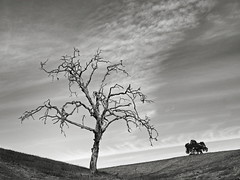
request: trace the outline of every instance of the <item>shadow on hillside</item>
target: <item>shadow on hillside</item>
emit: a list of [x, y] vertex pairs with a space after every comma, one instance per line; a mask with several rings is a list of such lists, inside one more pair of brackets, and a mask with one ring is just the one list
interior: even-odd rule
[[106, 179], [117, 179], [116, 177], [105, 172], [99, 172], [94, 178], [90, 173], [89, 169], [82, 167], [69, 164], [62, 162], [52, 160], [35, 156], [4, 149], [0, 148], [0, 179], [6, 180], [7, 179], [19, 179], [23, 180], [36, 179], [47, 179], [51, 180], [58, 179], [70, 180], [79, 179], [83, 180], [94, 179], [99, 180]]

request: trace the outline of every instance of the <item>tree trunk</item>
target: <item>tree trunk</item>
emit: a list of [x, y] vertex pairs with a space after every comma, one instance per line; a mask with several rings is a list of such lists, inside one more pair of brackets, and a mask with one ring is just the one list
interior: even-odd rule
[[92, 174], [96, 174], [97, 170], [97, 163], [99, 151], [99, 146], [102, 134], [97, 132], [95, 133], [94, 134], [94, 138], [95, 136], [94, 141], [93, 147], [92, 150], [91, 148], [92, 152], [90, 163], [90, 170]]

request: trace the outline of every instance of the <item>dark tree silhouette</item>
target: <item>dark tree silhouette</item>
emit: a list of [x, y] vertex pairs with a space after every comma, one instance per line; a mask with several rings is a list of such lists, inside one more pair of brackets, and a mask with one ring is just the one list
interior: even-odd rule
[[[101, 52], [99, 49], [92, 59], [84, 63], [80, 58], [79, 50], [74, 48], [73, 56], [62, 56], [59, 64], [56, 69], [48, 70], [45, 67], [47, 61], [41, 63], [41, 69], [54, 79], [58, 80], [60, 75], [68, 80], [68, 87], [71, 95], [76, 94], [76, 100], [67, 102], [60, 107], [53, 105], [49, 99], [42, 105], [30, 111], [25, 111], [20, 118], [21, 122], [37, 113], [42, 111], [44, 115], [38, 118], [46, 123], [47, 120], [52, 120], [54, 124], [59, 124], [61, 130], [64, 134], [64, 126], [71, 124], [92, 132], [94, 135], [94, 141], [90, 163], [90, 170], [94, 175], [97, 171], [97, 162], [99, 151], [99, 144], [104, 132], [113, 123], [117, 121], [122, 121], [126, 123], [126, 126], [129, 132], [131, 132], [132, 123], [136, 128], [144, 127], [149, 135], [150, 142], [152, 146], [152, 140], [157, 140], [158, 134], [157, 130], [151, 125], [149, 117], [145, 116], [144, 118], [140, 117], [137, 108], [137, 101], [144, 103], [148, 103], [152, 102], [142, 93], [140, 88], [136, 89], [132, 88], [131, 85], [124, 87], [118, 83], [111, 84], [107, 82], [108, 76], [112, 75], [112, 73], [122, 73], [128, 76], [128, 74], [125, 70], [122, 61], [114, 64], [101, 58]], [[71, 119], [72, 115], [78, 113], [79, 108], [84, 108], [87, 114], [95, 119], [93, 128], [85, 124], [86, 116], [81, 114], [79, 119]], [[90, 84], [93, 83], [93, 76], [102, 77], [99, 83], [99, 88], [96, 90], [90, 91]], [[96, 73], [100, 65], [103, 65], [107, 68], [101, 76]], [[78, 87], [78, 93], [82, 93], [84, 96], [83, 100], [79, 100], [77, 93], [72, 87]]]

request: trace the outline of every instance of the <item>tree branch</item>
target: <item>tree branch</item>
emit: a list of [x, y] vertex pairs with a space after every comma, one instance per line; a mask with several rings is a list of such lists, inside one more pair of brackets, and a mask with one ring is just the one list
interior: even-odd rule
[[[52, 120], [54, 124], [55, 124], [59, 123], [60, 127], [62, 133], [64, 133], [63, 129], [64, 125], [68, 126], [68, 123], [71, 124], [75, 125], [83, 129], [84, 129], [95, 132], [94, 131], [96, 130], [85, 125], [80, 123], [77, 123], [68, 119], [69, 116], [73, 115], [74, 112], [81, 106], [85, 108], [90, 112], [91, 112], [90, 108], [89, 108], [79, 101], [66, 102], [60, 109], [58, 107], [51, 105], [51, 103], [49, 99], [43, 103], [45, 104], [41, 106], [40, 106], [33, 110], [29, 111], [25, 111], [23, 115], [19, 118], [21, 121], [22, 122], [30, 117], [34, 118], [33, 116], [42, 110], [44, 110], [44, 115], [38, 118], [43, 121], [44, 121], [44, 125], [48, 119]], [[66, 109], [68, 104], [69, 105], [75, 106], [70, 112], [69, 114]], [[82, 122], [83, 123], [83, 119]]]
[[[147, 130], [149, 137], [149, 139], [152, 146], [152, 140], [157, 140], [158, 134], [157, 130], [150, 123], [150, 118], [146, 116], [144, 117], [146, 118], [141, 118], [138, 113], [136, 102], [137, 98], [141, 101], [139, 102], [146, 103], [144, 102], [150, 103], [154, 101], [152, 101], [147, 99], [147, 96], [142, 93], [140, 88], [136, 89], [133, 89], [130, 84], [127, 88], [122, 87], [121, 85], [115, 84], [116, 85], [110, 87], [107, 99], [107, 103], [108, 105], [103, 112], [105, 117], [110, 119], [112, 120], [106, 121], [106, 122], [103, 128], [103, 131], [107, 131], [106, 130], [109, 126], [111, 124], [116, 121], [122, 120], [125, 121], [128, 131], [131, 132], [131, 129], [130, 124], [134, 124], [137, 128], [143, 127]], [[117, 92], [113, 92], [114, 89], [119, 91]]]

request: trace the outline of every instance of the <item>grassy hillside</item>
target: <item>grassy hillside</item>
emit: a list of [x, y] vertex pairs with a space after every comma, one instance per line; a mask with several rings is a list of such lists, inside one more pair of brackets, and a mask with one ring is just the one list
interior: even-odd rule
[[162, 180], [195, 180], [193, 179], [202, 180], [213, 180], [217, 179], [224, 180], [240, 180], [240, 150], [233, 150], [235, 151], [230, 151], [210, 153], [180, 157], [164, 160], [150, 162], [123, 166], [114, 167], [101, 169], [108, 173], [114, 174], [124, 179], [139, 180]]
[[98, 175], [94, 177], [89, 174], [89, 169], [61, 162], [48, 159], [7, 150], [0, 148], [0, 180], [6, 180], [10, 179], [21, 180], [37, 179], [56, 180], [54, 179], [63, 180], [72, 180], [76, 179], [83, 180], [87, 179], [96, 180], [128, 179], [135, 180], [147, 180], [145, 179], [154, 180], [154, 179], [161, 180], [191, 180], [195, 179], [202, 180], [213, 180], [217, 179], [226, 180], [240, 180], [240, 150], [227, 151], [223, 152], [208, 153], [200, 155], [196, 155], [180, 157], [164, 160], [121, 166], [101, 169]]
[[104, 172], [100, 172], [96, 177], [92, 177], [89, 172], [89, 169], [61, 162], [35, 156], [17, 152], [0, 148], [0, 180], [6, 180], [10, 179], [19, 180], [39, 179], [54, 180], [56, 179], [61, 180], [72, 180], [77, 179], [86, 180], [91, 179], [100, 180], [117, 179], [117, 178]]

